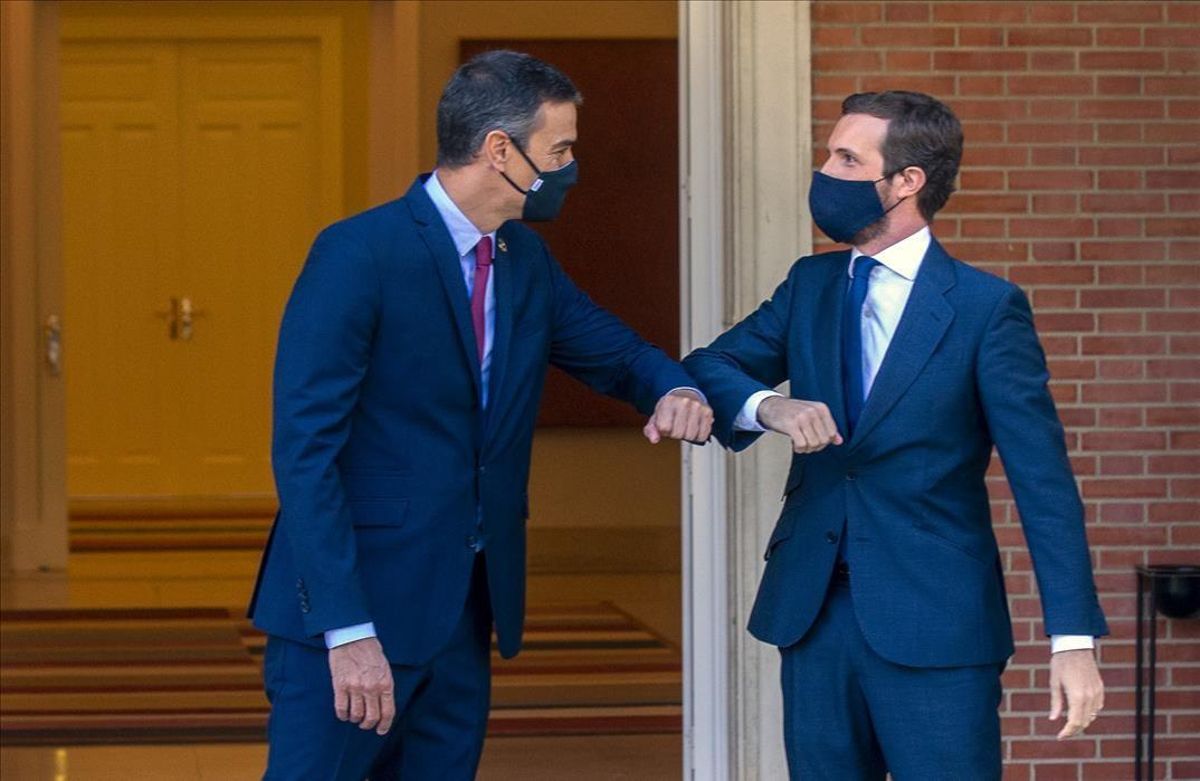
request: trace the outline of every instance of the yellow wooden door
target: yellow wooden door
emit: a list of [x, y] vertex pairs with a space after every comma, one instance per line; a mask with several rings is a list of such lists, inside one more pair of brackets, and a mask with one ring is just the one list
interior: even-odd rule
[[340, 156], [321, 132], [331, 124], [322, 116], [320, 44], [315, 40], [193, 40], [181, 29], [179, 39], [148, 43], [121, 41], [64, 42], [62, 66], [62, 134], [64, 155], [68, 441], [68, 488], [72, 499], [264, 497], [273, 492], [269, 466], [270, 380], [277, 326], [287, 292], [316, 230], [331, 218], [328, 184], [340, 182]]

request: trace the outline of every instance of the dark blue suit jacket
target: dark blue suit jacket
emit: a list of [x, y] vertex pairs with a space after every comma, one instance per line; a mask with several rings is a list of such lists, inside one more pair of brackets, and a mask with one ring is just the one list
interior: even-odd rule
[[[527, 488], [534, 425], [548, 363], [558, 366], [598, 391], [630, 402], [647, 415], [670, 389], [695, 384], [678, 365], [595, 304], [569, 280], [535, 232], [513, 221], [499, 228], [494, 268], [496, 315], [488, 409], [481, 409], [479, 364], [464, 278], [450, 234], [424, 190], [422, 176], [402, 198], [330, 226], [317, 237], [284, 313], [275, 368], [273, 462], [281, 509], [268, 542], [249, 612], [256, 626], [272, 634], [321, 646], [324, 631], [373, 620], [386, 655], [393, 663], [420, 664], [431, 658], [449, 639], [464, 606], [471, 577], [476, 535], [484, 537], [489, 585], [500, 651], [515, 656], [521, 645], [525, 587]], [[482, 510], [482, 532], [477, 527], [477, 508]]]
[[[1063, 431], [1047, 386], [1049, 376], [1026, 297], [1017, 286], [952, 259], [935, 240], [925, 257], [906, 308], [850, 442], [815, 454], [794, 456], [786, 486], [783, 511], [766, 549], [767, 563], [749, 625], [754, 636], [781, 647], [798, 642], [811, 627], [822, 605], [845, 522], [854, 604], [862, 631], [875, 651], [892, 662], [921, 668], [1001, 662], [1013, 653], [1013, 643], [1000, 556], [992, 529], [985, 475], [994, 443], [998, 447], [1018, 506], [1035, 567], [1048, 634], [1106, 635], [1107, 629], [1094, 587], [1081, 503], [1068, 460]], [[840, 338], [850, 252], [841, 250], [798, 261], [770, 300], [708, 347], [694, 352], [683, 361], [715, 409], [717, 439], [737, 451], [748, 447], [759, 435], [733, 430], [733, 419], [751, 394], [789, 380], [792, 397], [827, 403], [843, 435], [846, 431]]]

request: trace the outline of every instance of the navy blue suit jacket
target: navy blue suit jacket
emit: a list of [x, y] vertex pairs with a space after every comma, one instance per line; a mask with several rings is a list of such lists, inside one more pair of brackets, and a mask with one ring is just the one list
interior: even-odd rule
[[[1108, 632], [1094, 586], [1081, 504], [1068, 459], [1063, 431], [1047, 386], [1049, 375], [1026, 297], [1017, 286], [952, 259], [935, 240], [926, 254], [906, 308], [850, 442], [814, 454], [794, 456], [785, 490], [783, 511], [766, 549], [767, 563], [749, 625], [754, 636], [783, 648], [803, 638], [822, 605], [845, 523], [854, 605], [862, 630], [875, 651], [892, 662], [921, 668], [1001, 662], [1013, 653], [1013, 642], [999, 551], [992, 527], [985, 475], [994, 443], [998, 448], [1016, 500], [1036, 573], [1048, 634], [1104, 635]], [[850, 252], [840, 250], [799, 260], [769, 301], [706, 348], [695, 351], [683, 362], [715, 408], [715, 436], [734, 451], [748, 447], [759, 434], [735, 431], [732, 423], [750, 394], [789, 381], [792, 397], [827, 403], [843, 435], [846, 431], [840, 338]]]
[[429, 660], [449, 639], [464, 606], [471, 577], [476, 535], [484, 538], [489, 586], [500, 652], [515, 656], [521, 645], [525, 588], [527, 488], [534, 425], [548, 363], [558, 366], [598, 391], [631, 402], [646, 415], [670, 389], [695, 384], [679, 366], [593, 302], [571, 282], [534, 231], [513, 221], [499, 228], [494, 271], [496, 314], [488, 409], [480, 408], [480, 369], [465, 283], [450, 234], [424, 190], [422, 176], [404, 197], [330, 226], [317, 237], [284, 313], [274, 378], [273, 464], [281, 508], [266, 548], [250, 610], [255, 625], [271, 634], [320, 646], [324, 631], [373, 620], [386, 656], [394, 663], [419, 664]]

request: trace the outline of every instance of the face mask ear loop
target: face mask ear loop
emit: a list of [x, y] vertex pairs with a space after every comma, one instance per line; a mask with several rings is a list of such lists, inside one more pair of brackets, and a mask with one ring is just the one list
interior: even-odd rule
[[[537, 179], [542, 176], [542, 172], [532, 161], [512, 136], [506, 132], [507, 135], [512, 145], [535, 173]], [[507, 174], [502, 171], [497, 171], [517, 192], [523, 195], [528, 195], [530, 191], [521, 189]]]
[[[909, 196], [905, 196], [897, 201], [897, 202], [890, 207], [885, 208], [883, 213], [886, 215], [906, 200]], [[893, 172], [890, 174], [885, 174], [873, 182], [874, 183], [890, 179], [900, 172], [899, 170]]]

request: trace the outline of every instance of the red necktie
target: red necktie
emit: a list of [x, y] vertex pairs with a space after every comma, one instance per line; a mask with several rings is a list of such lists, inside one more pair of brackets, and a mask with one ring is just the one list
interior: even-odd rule
[[479, 362], [482, 366], [485, 348], [486, 328], [485, 311], [486, 293], [492, 259], [492, 237], [484, 235], [475, 247], [476, 261], [474, 282], [471, 300], [472, 319], [476, 338]]

